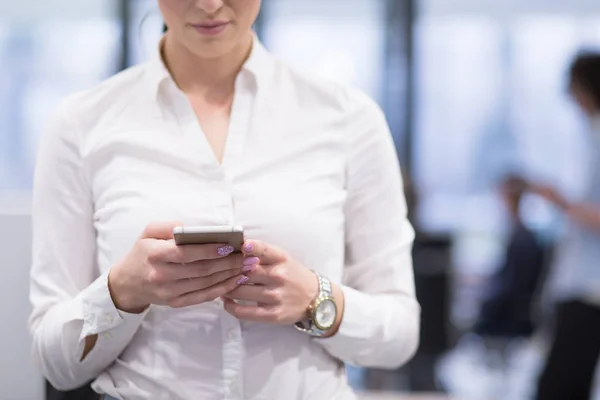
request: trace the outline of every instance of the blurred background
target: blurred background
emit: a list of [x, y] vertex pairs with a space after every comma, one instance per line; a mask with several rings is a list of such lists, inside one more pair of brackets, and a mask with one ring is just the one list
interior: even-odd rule
[[[540, 322], [536, 333], [499, 348], [469, 339], [481, 307], [486, 282], [501, 264], [507, 238], [507, 216], [497, 189], [498, 180], [509, 172], [552, 184], [565, 193], [575, 195], [583, 190], [588, 158], [586, 124], [567, 94], [567, 67], [580, 49], [600, 49], [600, 2], [594, 0], [266, 0], [255, 30], [269, 50], [301, 69], [355, 85], [373, 97], [386, 112], [403, 169], [411, 219], [418, 232], [414, 253], [418, 297], [424, 310], [421, 347], [413, 362], [396, 372], [349, 368], [350, 379], [358, 391], [421, 393], [445, 393], [459, 399], [529, 399], [549, 340], [543, 294], [535, 298], [536, 317]], [[7, 307], [0, 308], [0, 319], [5, 325], [0, 343], [0, 398], [36, 400], [45, 397], [44, 382], [30, 362], [26, 320], [28, 315], [29, 203], [38, 137], [61, 98], [74, 91], [88, 88], [123, 69], [152, 57], [163, 25], [154, 0], [0, 0], [0, 266], [0, 295]], [[562, 220], [550, 205], [535, 196], [525, 196], [520, 212], [525, 224], [538, 235], [550, 260], [554, 243], [561, 237]]]

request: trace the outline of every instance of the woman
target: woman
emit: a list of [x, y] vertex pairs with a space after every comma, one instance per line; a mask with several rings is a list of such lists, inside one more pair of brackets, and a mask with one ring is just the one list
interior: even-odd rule
[[[372, 101], [347, 88], [301, 75], [270, 56], [250, 31], [260, 7], [260, 0], [158, 0], [168, 30], [155, 60], [117, 75], [94, 89], [68, 98], [41, 144], [34, 192], [34, 241], [31, 294], [34, 309], [30, 321], [35, 355], [46, 378], [56, 387], [69, 390], [94, 378], [93, 389], [117, 399], [354, 399], [345, 379], [343, 362], [392, 369], [409, 360], [418, 343], [419, 308], [415, 298], [410, 252], [413, 232], [407, 220], [397, 159], [383, 115]], [[222, 245], [175, 246], [171, 230], [178, 225], [235, 225], [245, 227], [243, 254], [231, 254], [232, 249]], [[307, 311], [323, 293], [331, 295], [338, 311], [327, 330], [314, 329], [314, 314]]]
[[600, 269], [598, 264], [600, 257], [600, 53], [581, 54], [575, 60], [570, 69], [570, 90], [577, 105], [584, 113], [590, 122], [592, 134], [590, 142], [591, 156], [591, 175], [584, 198], [576, 200], [569, 200], [553, 188], [543, 185], [534, 185], [533, 190], [563, 211], [570, 225], [568, 234], [559, 244], [558, 252], [549, 285], [550, 292], [557, 301], [556, 316], [556, 330], [547, 360], [539, 381], [537, 399], [544, 400], [560, 399], [579, 400], [590, 399], [594, 374], [600, 351]]

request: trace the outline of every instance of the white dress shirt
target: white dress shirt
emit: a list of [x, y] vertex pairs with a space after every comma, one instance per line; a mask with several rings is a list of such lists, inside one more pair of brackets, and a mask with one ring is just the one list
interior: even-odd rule
[[[547, 285], [547, 296], [555, 302], [561, 302], [577, 300], [585, 302], [594, 306], [600, 306], [600, 269], [597, 262], [600, 258], [600, 236], [598, 230], [592, 229], [574, 221], [567, 221], [567, 228], [566, 235], [562, 237], [557, 248], [554, 264]], [[574, 199], [574, 203], [600, 208], [600, 115], [596, 115], [590, 121], [590, 136], [586, 144], [589, 152], [589, 170], [584, 193], [578, 198]]]
[[[356, 91], [298, 73], [272, 56], [257, 41], [237, 80], [229, 130], [222, 164], [217, 161], [184, 94], [177, 87], [159, 57], [114, 76], [95, 88], [67, 98], [41, 142], [36, 173], [33, 208], [33, 263], [31, 275], [32, 314], [30, 320], [34, 356], [48, 380], [59, 389], [70, 389], [94, 379], [93, 389], [123, 399], [285, 399], [355, 399], [346, 380], [343, 363], [392, 369], [406, 362], [417, 348], [420, 312], [415, 296], [411, 254], [414, 233], [408, 221], [397, 159], [385, 118], [375, 103]], [[153, 305], [139, 316], [116, 310], [107, 287], [108, 270], [128, 253], [148, 222], [177, 220], [189, 225], [242, 225], [247, 238], [262, 240], [281, 247], [302, 264], [341, 284], [345, 297], [345, 313], [337, 335], [319, 340], [290, 327], [239, 321], [224, 311], [221, 300], [181, 309]], [[96, 347], [81, 361], [84, 338], [98, 333]]]

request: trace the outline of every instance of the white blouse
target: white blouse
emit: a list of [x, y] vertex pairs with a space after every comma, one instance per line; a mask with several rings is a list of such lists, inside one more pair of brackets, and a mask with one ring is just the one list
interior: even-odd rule
[[[94, 379], [93, 389], [123, 399], [324, 399], [355, 399], [346, 381], [343, 363], [395, 369], [409, 359], [418, 345], [420, 309], [415, 297], [411, 252], [414, 233], [408, 221], [397, 159], [384, 115], [372, 100], [349, 88], [303, 75], [272, 57], [258, 41], [238, 77], [223, 163], [218, 163], [184, 94], [177, 87], [159, 58], [116, 75], [93, 89], [67, 98], [40, 144], [34, 189], [33, 220], [33, 259], [31, 285], [33, 353], [47, 379], [58, 389], [71, 389]], [[177, 220], [189, 225], [242, 225], [248, 238], [262, 240], [281, 247], [300, 262], [344, 286], [345, 310], [339, 333], [328, 339], [314, 339], [292, 327], [239, 321], [224, 311], [220, 300], [182, 309], [154, 306], [138, 316], [116, 310], [107, 288], [108, 269], [126, 255], [148, 222]], [[85, 359], [80, 361], [85, 337], [98, 334], [98, 342]]]

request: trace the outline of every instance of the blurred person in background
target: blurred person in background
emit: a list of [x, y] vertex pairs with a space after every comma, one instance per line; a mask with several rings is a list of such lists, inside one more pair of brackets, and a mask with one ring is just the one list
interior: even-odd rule
[[[279, 399], [355, 399], [344, 374], [344, 363], [367, 367], [396, 368], [407, 361], [417, 349], [420, 313], [415, 294], [411, 255], [414, 232], [407, 219], [398, 160], [385, 118], [374, 102], [354, 90], [296, 72], [269, 54], [250, 30], [260, 9], [260, 0], [158, 0], [167, 28], [154, 60], [122, 72], [93, 89], [67, 98], [41, 142], [34, 186], [30, 330], [33, 338], [33, 353], [47, 379], [58, 389], [69, 390], [94, 379], [93, 388], [108, 399], [187, 399], [212, 398]], [[176, 246], [173, 241], [172, 228], [182, 225], [235, 225], [245, 226], [246, 240], [240, 255], [224, 244]], [[317, 296], [327, 296], [331, 307], [321, 311]]]
[[500, 185], [501, 195], [510, 219], [510, 233], [502, 265], [491, 279], [479, 317], [474, 329], [474, 333], [487, 338], [510, 339], [528, 337], [534, 332], [534, 325], [532, 313], [532, 307], [533, 301], [543, 268], [544, 260], [544, 251], [536, 235], [523, 222], [521, 218], [521, 200], [527, 189], [527, 182], [518, 175], [509, 175], [504, 178]]
[[[437, 373], [442, 383], [451, 391], [463, 385], [464, 375], [455, 373], [471, 367], [481, 376], [479, 382], [488, 393], [494, 393], [500, 388], [506, 388], [506, 377], [509, 371], [507, 368], [512, 366], [510, 362], [520, 347], [517, 340], [530, 338], [536, 328], [534, 320], [534, 302], [545, 264], [544, 249], [536, 234], [526, 226], [521, 217], [521, 205], [523, 197], [526, 193], [528, 184], [520, 175], [508, 174], [501, 179], [498, 188], [508, 219], [508, 233], [504, 253], [497, 271], [489, 278], [484, 287], [482, 305], [477, 319], [472, 329], [462, 337], [454, 348], [441, 359], [437, 367]], [[496, 376], [494, 372], [499, 372], [500, 379], [489, 379]]]
[[589, 120], [590, 126], [591, 172], [585, 195], [579, 200], [570, 200], [554, 188], [543, 184], [531, 185], [532, 191], [550, 202], [563, 212], [569, 223], [569, 229], [566, 236], [559, 244], [557, 256], [549, 281], [548, 290], [557, 303], [555, 320], [556, 326], [553, 341], [538, 384], [537, 400], [579, 400], [590, 399], [595, 369], [600, 351], [600, 53], [585, 53], [576, 58], [570, 68], [569, 90], [575, 102]]

